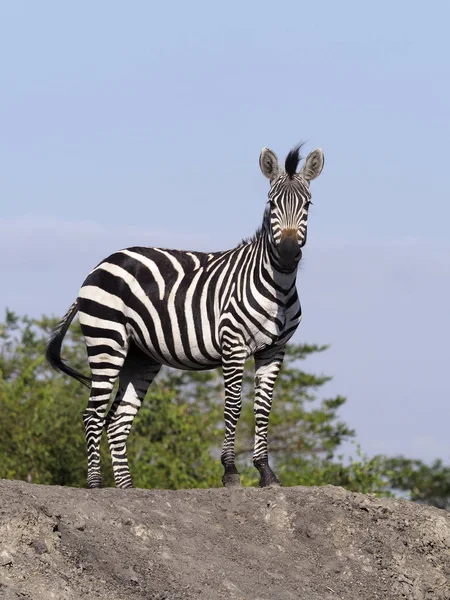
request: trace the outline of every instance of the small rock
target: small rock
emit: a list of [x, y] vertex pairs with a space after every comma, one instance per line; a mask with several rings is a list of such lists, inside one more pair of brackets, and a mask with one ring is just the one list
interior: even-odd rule
[[35, 539], [31, 544], [31, 545], [35, 550], [37, 553], [41, 555], [49, 551], [44, 540], [40, 539]]
[[11, 555], [5, 550], [0, 551], [0, 566], [11, 566], [13, 563], [13, 559]]

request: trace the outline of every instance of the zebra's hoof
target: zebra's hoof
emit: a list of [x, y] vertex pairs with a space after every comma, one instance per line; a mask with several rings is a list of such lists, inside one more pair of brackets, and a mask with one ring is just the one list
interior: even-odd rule
[[223, 477], [222, 478], [222, 482], [225, 487], [241, 487], [240, 476], [238, 473], [225, 473]]
[[281, 487], [281, 483], [275, 474], [270, 467], [267, 458], [259, 461], [254, 461], [254, 464], [260, 473], [260, 478], [259, 487]]

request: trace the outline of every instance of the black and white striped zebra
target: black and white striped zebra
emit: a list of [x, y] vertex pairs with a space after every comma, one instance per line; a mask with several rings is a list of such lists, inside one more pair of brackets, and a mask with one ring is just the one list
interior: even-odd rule
[[[270, 181], [269, 197], [262, 224], [254, 236], [232, 250], [209, 253], [141, 247], [131, 247], [114, 253], [99, 264], [87, 277], [76, 300], [54, 331], [47, 346], [46, 357], [51, 366], [91, 387], [89, 402], [83, 414], [88, 452], [88, 487], [101, 487], [99, 440], [105, 425], [111, 453], [116, 487], [133, 487], [126, 452], [126, 442], [131, 426], [149, 387], [162, 365], [191, 370], [200, 370], [222, 366], [225, 390], [225, 436], [221, 458], [224, 468], [223, 485], [239, 485], [240, 479], [235, 463], [235, 431], [241, 408], [241, 386], [245, 360], [253, 354], [255, 362], [255, 434], [253, 462], [260, 473], [260, 486], [280, 485], [268, 462], [267, 435], [274, 385], [283, 360], [286, 344], [296, 330], [301, 318], [301, 309], [296, 289], [296, 275], [307, 233], [307, 219], [311, 196], [308, 183], [322, 172], [324, 158], [320, 148], [311, 152], [298, 173], [299, 146], [287, 155], [284, 170], [280, 168], [275, 153], [265, 147], [260, 154], [261, 171]], [[91, 379], [75, 371], [61, 359], [61, 345], [69, 325], [77, 312], [87, 348]], [[117, 378], [119, 382], [118, 392], [105, 419], [110, 396]]]

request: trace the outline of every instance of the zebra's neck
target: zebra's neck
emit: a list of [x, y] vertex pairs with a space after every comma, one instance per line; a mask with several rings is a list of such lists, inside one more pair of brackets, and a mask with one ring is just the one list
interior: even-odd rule
[[249, 243], [253, 250], [255, 259], [254, 264], [258, 266], [257, 272], [260, 279], [265, 281], [270, 286], [277, 291], [277, 295], [289, 297], [296, 285], [297, 267], [294, 271], [287, 273], [282, 271], [278, 263], [272, 241], [267, 231], [262, 231], [256, 240]]

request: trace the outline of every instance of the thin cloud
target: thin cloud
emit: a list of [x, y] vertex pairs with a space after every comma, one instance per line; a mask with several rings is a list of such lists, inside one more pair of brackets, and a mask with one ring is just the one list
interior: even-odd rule
[[53, 217], [40, 217], [28, 215], [11, 219], [0, 219], [0, 268], [4, 272], [20, 270], [26, 272], [32, 269], [51, 271], [83, 264], [84, 268], [89, 268], [113, 251], [131, 245], [166, 246], [206, 249], [211, 243], [207, 236], [157, 228], [143, 227], [115, 226], [105, 225], [89, 221], [70, 221]]

